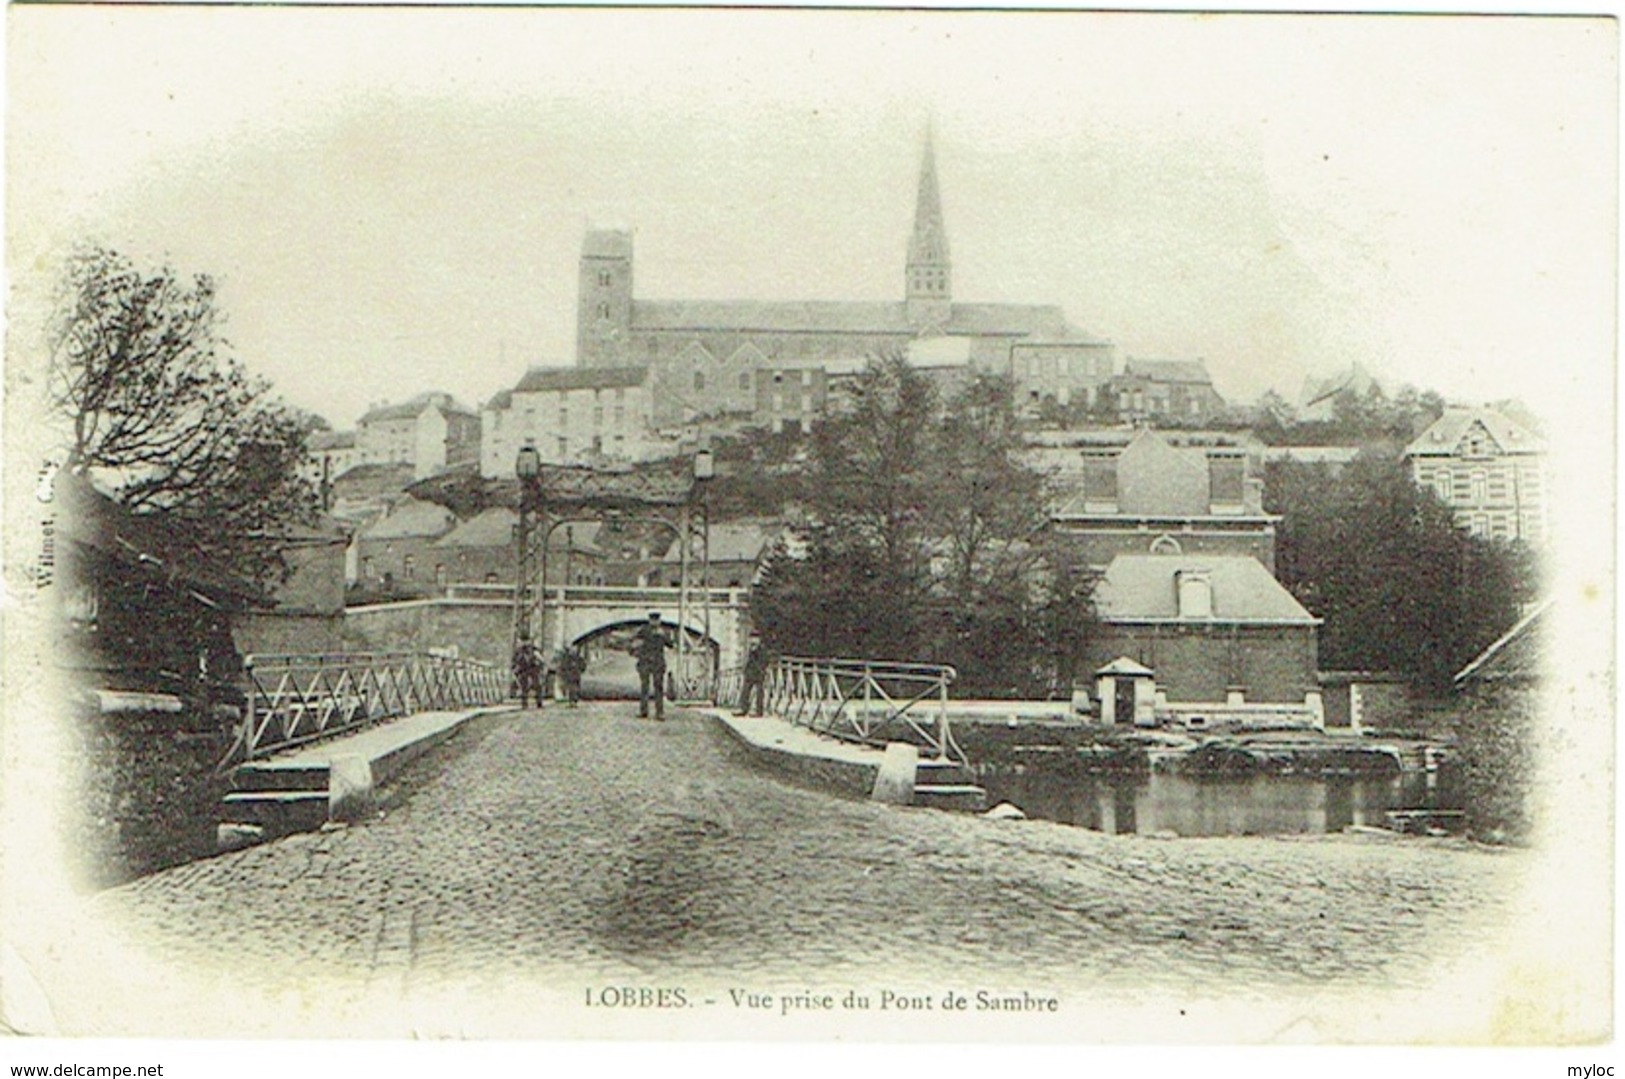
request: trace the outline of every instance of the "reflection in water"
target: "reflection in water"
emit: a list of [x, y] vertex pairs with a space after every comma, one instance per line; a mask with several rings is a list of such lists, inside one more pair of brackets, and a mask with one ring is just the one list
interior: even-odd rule
[[990, 769], [981, 774], [990, 805], [1007, 800], [1030, 816], [1117, 834], [1171, 833], [1183, 836], [1312, 834], [1335, 832], [1354, 825], [1385, 827], [1387, 810], [1406, 808], [1447, 808], [1449, 803], [1421, 772], [1390, 776], [1349, 776], [1257, 775], [1242, 777], [1197, 777], [1165, 773], [1137, 774], [1086, 774], [1045, 770]]

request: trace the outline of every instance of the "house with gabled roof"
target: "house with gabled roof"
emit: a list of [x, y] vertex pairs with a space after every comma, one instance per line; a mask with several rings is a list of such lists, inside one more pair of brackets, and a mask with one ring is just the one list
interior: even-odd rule
[[1132, 358], [1126, 361], [1123, 372], [1113, 377], [1104, 387], [1109, 400], [1114, 401], [1118, 417], [1125, 421], [1141, 422], [1152, 419], [1189, 425], [1200, 425], [1209, 421], [1226, 405], [1214, 386], [1203, 360], [1152, 360]]
[[1312, 615], [1253, 557], [1233, 555], [1125, 554], [1113, 558], [1094, 593], [1099, 626], [1088, 645], [1088, 668], [1115, 681], [1112, 687], [1102, 687], [1102, 715], [1109, 720], [1116, 711], [1105, 700], [1117, 683], [1138, 678], [1150, 684], [1137, 686], [1136, 723], [1173, 721], [1196, 727], [1226, 724], [1324, 726], [1324, 716], [1317, 674], [1317, 633], [1321, 620]]
[[419, 394], [403, 403], [374, 405], [358, 421], [354, 442], [354, 464], [410, 464], [416, 480], [479, 459], [480, 421], [476, 413], [444, 392], [432, 391]]
[[650, 404], [648, 371], [638, 367], [530, 367], [514, 387], [496, 394], [481, 410], [482, 436], [480, 474], [492, 478], [512, 478], [519, 449], [526, 445], [535, 447], [542, 461], [555, 464], [583, 464], [645, 460], [655, 446], [650, 429]]
[[1153, 553], [1246, 555], [1256, 559], [1270, 572], [1274, 572], [1277, 516], [1264, 512], [1262, 480], [1255, 476], [1246, 444], [1215, 439], [1192, 445], [1180, 444], [1161, 432], [1141, 428], [1125, 445], [1107, 440], [1074, 447], [1075, 465], [1056, 475], [1068, 492], [1052, 515], [1053, 527], [1068, 539], [1089, 566], [1103, 569], [1116, 555]]
[[1416, 484], [1433, 491], [1452, 509], [1456, 522], [1480, 537], [1541, 543], [1546, 531], [1546, 485], [1543, 441], [1532, 431], [1499, 412], [1488, 409], [1450, 408], [1407, 447], [1404, 454]]

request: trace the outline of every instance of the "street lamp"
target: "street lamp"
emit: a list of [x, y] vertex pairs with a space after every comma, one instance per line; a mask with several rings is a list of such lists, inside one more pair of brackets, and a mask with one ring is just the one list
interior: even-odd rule
[[529, 517], [533, 502], [537, 501], [541, 463], [539, 453], [534, 445], [528, 442], [518, 450], [515, 465], [515, 473], [520, 485], [518, 516], [513, 646], [516, 652], [521, 642], [528, 642], [531, 637], [531, 546]]

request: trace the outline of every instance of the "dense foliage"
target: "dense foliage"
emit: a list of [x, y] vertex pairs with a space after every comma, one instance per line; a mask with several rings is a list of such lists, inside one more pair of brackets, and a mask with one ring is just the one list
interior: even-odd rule
[[752, 616], [770, 646], [780, 652], [948, 662], [960, 671], [959, 693], [966, 696], [1028, 696], [1067, 691], [1091, 621], [1092, 579], [1049, 542], [1044, 480], [1016, 460], [1019, 441], [1008, 385], [998, 378], [977, 378], [944, 402], [933, 385], [895, 356], [873, 364], [854, 388], [851, 401], [814, 429], [797, 487], [803, 492], [806, 523], [772, 555], [752, 597]]
[[1273, 465], [1267, 477], [1267, 510], [1284, 515], [1278, 531], [1277, 577], [1313, 613], [1325, 619], [1319, 642], [1321, 668], [1396, 671], [1437, 692], [1447, 688], [1453, 675], [1512, 625], [1536, 590], [1533, 559], [1522, 546], [1474, 537], [1453, 523], [1451, 512], [1433, 493], [1414, 484], [1402, 459], [1367, 452], [1343, 469], [1293, 463]]
[[53, 406], [69, 425], [68, 465], [115, 487], [119, 501], [136, 512], [162, 512], [188, 546], [263, 584], [285, 569], [269, 535], [289, 524], [312, 520], [318, 504], [315, 488], [299, 475], [311, 419], [271, 396], [269, 384], [248, 374], [217, 333], [220, 321], [214, 283], [205, 275], [186, 281], [168, 267], [146, 272], [116, 252], [90, 247], [71, 257], [51, 323], [49, 387]]

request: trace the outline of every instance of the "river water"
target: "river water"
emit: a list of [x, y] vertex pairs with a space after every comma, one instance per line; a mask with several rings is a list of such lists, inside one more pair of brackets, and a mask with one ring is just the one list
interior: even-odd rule
[[1265, 774], [1241, 777], [1195, 776], [1156, 772], [1147, 774], [1083, 773], [1029, 767], [985, 769], [979, 780], [988, 791], [988, 805], [1010, 802], [1029, 816], [1116, 834], [1170, 833], [1181, 836], [1321, 834], [1359, 825], [1385, 828], [1389, 809], [1456, 809], [1448, 779], [1435, 785], [1427, 774], [1407, 773], [1396, 776], [1316, 776]]

